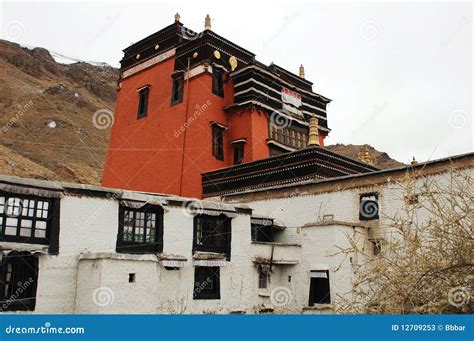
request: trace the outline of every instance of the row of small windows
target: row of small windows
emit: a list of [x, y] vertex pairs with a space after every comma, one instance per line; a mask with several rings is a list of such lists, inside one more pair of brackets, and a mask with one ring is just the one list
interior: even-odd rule
[[305, 131], [303, 131], [289, 127], [279, 127], [272, 123], [270, 125], [270, 138], [281, 143], [294, 148], [299, 149], [306, 148], [308, 135]]
[[[172, 76], [173, 80], [172, 82], [171, 97], [171, 106], [173, 106], [183, 102], [184, 88], [184, 73], [179, 73]], [[139, 90], [139, 97], [138, 104], [137, 119], [138, 119], [148, 116], [148, 105], [149, 99], [150, 87], [147, 85]], [[214, 67], [212, 75], [212, 93], [220, 97], [224, 97], [224, 75], [223, 71]]]

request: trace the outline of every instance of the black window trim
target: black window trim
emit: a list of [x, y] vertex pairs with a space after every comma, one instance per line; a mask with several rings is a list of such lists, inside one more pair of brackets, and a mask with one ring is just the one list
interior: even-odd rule
[[[310, 280], [310, 289], [308, 305], [313, 306], [317, 304], [331, 304], [331, 288], [330, 283], [329, 270], [313, 270], [310, 272], [315, 272], [326, 273], [327, 278], [315, 278], [311, 277]], [[314, 296], [314, 292], [316, 289], [314, 288], [316, 280], [319, 280], [317, 279], [322, 279], [327, 280], [327, 285], [328, 289], [327, 293], [324, 297], [325, 302], [316, 302], [316, 298]]]
[[212, 93], [220, 97], [224, 97], [224, 71], [217, 67], [213, 67], [212, 70]]
[[[192, 253], [194, 254], [197, 252], [210, 252], [224, 254], [228, 262], [231, 258], [232, 227], [232, 218], [228, 217], [223, 214], [216, 216], [203, 214], [199, 214], [194, 217], [193, 226], [193, 240]], [[222, 247], [202, 246], [197, 244], [197, 219], [214, 219], [220, 218], [224, 219], [224, 224], [225, 224], [223, 233], [227, 236], [225, 240], [225, 245]]]
[[[148, 204], [140, 208], [136, 208], [124, 207], [123, 205], [119, 205], [119, 215], [118, 230], [116, 244], [116, 252], [120, 253], [137, 254], [152, 254], [161, 253], [163, 250], [163, 237], [164, 231], [163, 218], [164, 210], [159, 206]], [[129, 241], [124, 241], [123, 239], [125, 211], [141, 212], [150, 213], [155, 213], [157, 218], [156, 242], [152, 243]]]
[[214, 155], [217, 160], [224, 161], [224, 133], [226, 129], [222, 126], [214, 122], [211, 126], [212, 132], [211, 130], [212, 140], [212, 154]]
[[[221, 299], [220, 290], [220, 267], [204, 267], [196, 266], [194, 270], [194, 278], [193, 299], [196, 300]], [[204, 269], [209, 269], [209, 271], [214, 272], [211, 276], [214, 281], [214, 292], [206, 292], [205, 284], [201, 289], [196, 288], [197, 279], [198, 275], [198, 272]]]
[[[0, 191], [0, 196], [5, 196], [5, 206], [4, 213], [0, 215], [3, 219], [3, 223], [0, 234], [0, 241], [34, 244], [48, 245], [48, 253], [53, 254], [58, 254], [59, 250], [60, 210], [60, 198], [54, 198], [34, 195], [26, 194], [18, 194], [4, 191]], [[19, 231], [21, 224], [21, 214], [16, 218], [18, 219], [17, 232], [17, 236], [5, 235], [7, 214], [7, 208], [6, 204], [10, 198], [18, 198], [22, 200], [33, 200], [37, 203], [38, 200], [49, 202], [49, 206], [46, 221], [46, 233], [45, 238], [20, 236]], [[35, 216], [30, 218], [29, 220], [37, 221], [36, 212], [36, 203], [35, 206]]]
[[[150, 87], [149, 85], [146, 85], [137, 90], [138, 94], [139, 94], [138, 103], [137, 115], [137, 119], [140, 119], [148, 116], [148, 111]], [[142, 102], [142, 98], [144, 98], [143, 103]]]
[[[36, 304], [37, 287], [39, 267], [38, 266], [39, 262], [37, 257], [28, 252], [21, 252], [13, 251], [1, 259], [0, 264], [0, 312], [15, 311], [34, 311]], [[12, 268], [15, 266], [23, 267], [22, 271], [17, 270], [22, 276], [22, 278], [15, 278], [9, 282], [13, 283], [13, 295], [9, 297], [5, 297], [6, 285], [7, 281], [6, 279], [8, 264], [12, 264]], [[14, 296], [16, 297], [23, 296], [27, 296], [23, 298], [10, 299]], [[20, 292], [20, 287], [23, 290]]]
[[[184, 94], [184, 73], [178, 73], [180, 74], [172, 75], [172, 79], [171, 100], [171, 106], [173, 106], [179, 104], [183, 102]], [[178, 95], [176, 99], [175, 97], [176, 92]]]

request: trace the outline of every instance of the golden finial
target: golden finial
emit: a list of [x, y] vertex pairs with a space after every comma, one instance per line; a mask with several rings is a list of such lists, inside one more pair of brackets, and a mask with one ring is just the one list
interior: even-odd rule
[[207, 16], [205, 18], [205, 30], [211, 30], [211, 19], [208, 13]]
[[418, 163], [415, 158], [414, 155], [411, 162], [412, 165], [414, 165]]
[[301, 78], [305, 78], [305, 73], [304, 66], [301, 64], [299, 68], [299, 75]]
[[363, 157], [362, 155], [361, 161], [365, 162], [366, 163], [373, 164], [373, 161], [370, 155], [368, 146], [366, 143], [364, 150]]
[[308, 147], [317, 146], [319, 146], [318, 127], [318, 119], [313, 117], [309, 119], [309, 130]]
[[174, 18], [175, 22], [180, 22], [180, 17], [179, 13], [176, 13]]

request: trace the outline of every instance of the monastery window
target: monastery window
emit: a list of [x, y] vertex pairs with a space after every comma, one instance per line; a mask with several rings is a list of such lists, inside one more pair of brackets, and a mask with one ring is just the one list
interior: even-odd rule
[[218, 216], [206, 215], [197, 215], [194, 219], [194, 231], [193, 254], [197, 251], [204, 252], [213, 252], [226, 255], [228, 260], [230, 259], [231, 247], [231, 219], [222, 214]]
[[0, 311], [32, 311], [35, 309], [38, 272], [38, 259], [27, 252], [11, 252], [0, 261]]
[[146, 205], [141, 208], [133, 208], [120, 206], [119, 213], [119, 228], [116, 249], [117, 252], [126, 253], [154, 253], [161, 252], [163, 248], [163, 211], [159, 206]]
[[215, 67], [213, 67], [212, 82], [212, 93], [221, 97], [224, 97], [224, 84], [223, 79], [224, 75], [223, 71]]
[[148, 108], [149, 88], [149, 86], [146, 86], [139, 90], [139, 101], [138, 106], [137, 119], [139, 119], [147, 116]]
[[378, 193], [367, 193], [365, 194], [361, 194], [360, 197], [359, 220], [373, 220], [379, 218], [379, 214]]
[[309, 306], [312, 306], [316, 304], [331, 304], [330, 295], [329, 270], [320, 270], [318, 271], [310, 271], [310, 287], [309, 302]]
[[273, 242], [274, 240], [273, 232], [273, 228], [271, 224], [261, 224], [251, 223], [251, 237], [252, 241], [263, 242]]
[[218, 125], [214, 124], [212, 127], [212, 148], [213, 154], [216, 158], [217, 159], [223, 161], [224, 159], [224, 128]]
[[286, 127], [280, 128], [270, 122], [270, 138], [276, 141], [294, 148], [298, 149], [306, 147], [307, 141], [307, 133], [297, 128], [291, 127]]
[[234, 165], [237, 165], [242, 163], [244, 158], [244, 151], [245, 143], [241, 142], [237, 143], [234, 143], [233, 146]]
[[193, 299], [220, 299], [220, 267], [195, 267], [195, 275], [193, 295]]
[[49, 244], [51, 233], [58, 231], [59, 225], [53, 217], [53, 207], [54, 199], [25, 195], [20, 195], [5, 193], [0, 193], [0, 240], [7, 241], [40, 244]]
[[173, 77], [172, 91], [171, 100], [171, 104], [172, 106], [180, 103], [183, 101], [184, 85], [184, 76], [185, 75], [181, 74], [180, 75]]
[[259, 268], [259, 277], [258, 288], [261, 289], [265, 289], [268, 287], [269, 273], [269, 265], [260, 265]]
[[376, 256], [380, 254], [382, 250], [382, 241], [380, 240], [373, 240], [371, 241], [373, 250], [373, 255]]

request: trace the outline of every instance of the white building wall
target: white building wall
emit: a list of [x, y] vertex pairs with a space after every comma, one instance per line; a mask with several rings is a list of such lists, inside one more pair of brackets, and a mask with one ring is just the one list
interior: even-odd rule
[[[178, 270], [168, 270], [163, 267], [156, 255], [128, 255], [115, 253], [118, 224], [119, 202], [113, 198], [73, 195], [66, 195], [61, 200], [59, 255], [39, 255], [39, 275], [35, 313], [227, 313], [241, 311], [256, 313], [262, 308], [275, 308], [275, 312], [290, 312], [299, 313], [308, 305], [311, 270], [329, 270], [331, 294], [333, 300], [339, 295], [345, 295], [350, 291], [355, 262], [361, 262], [360, 256], [336, 254], [339, 249], [349, 246], [347, 237], [357, 233], [366, 237], [383, 237], [390, 226], [390, 217], [401, 210], [405, 204], [404, 193], [398, 185], [389, 182], [379, 186], [368, 186], [351, 189], [338, 189], [331, 192], [313, 193], [302, 188], [285, 198], [272, 197], [271, 192], [265, 199], [246, 202], [255, 215], [275, 218], [276, 223], [286, 226], [286, 230], [278, 234], [277, 242], [284, 244], [274, 246], [274, 260], [296, 260], [298, 264], [286, 265], [273, 265], [268, 289], [258, 289], [258, 273], [254, 258], [271, 256], [272, 244], [251, 243], [250, 213], [239, 213], [232, 220], [231, 261], [221, 268], [220, 277], [221, 300], [193, 300], [194, 278], [194, 264], [192, 252], [193, 236], [193, 217], [179, 206], [166, 206], [164, 210], [164, 242], [163, 255], [173, 255], [187, 258], [184, 266]], [[359, 195], [368, 192], [379, 192], [380, 219], [363, 223], [359, 221]], [[272, 291], [281, 287], [288, 288], [291, 296], [288, 304], [282, 308], [276, 307], [270, 298]], [[331, 313], [330, 307], [315, 311], [308, 309], [303, 313]], [[433, 175], [432, 180], [444, 182], [448, 181], [447, 175]], [[135, 274], [135, 283], [129, 283], [128, 278], [130, 273]], [[321, 225], [324, 216], [332, 216], [331, 221]], [[427, 212], [419, 211], [419, 219], [427, 218]]]

